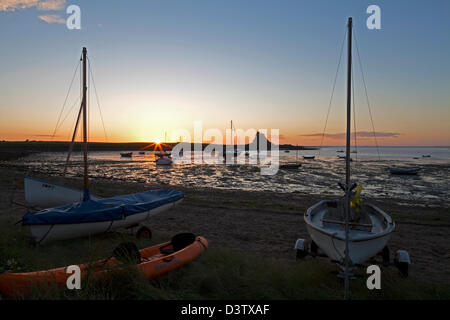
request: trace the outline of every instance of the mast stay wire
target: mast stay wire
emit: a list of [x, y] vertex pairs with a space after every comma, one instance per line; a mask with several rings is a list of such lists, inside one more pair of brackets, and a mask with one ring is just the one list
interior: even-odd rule
[[359, 48], [357, 40], [356, 35], [357, 34], [353, 33], [353, 37], [355, 40], [355, 44], [356, 46], [358, 59], [362, 78], [363, 83], [365, 91], [365, 95], [368, 108], [374, 137], [376, 147], [379, 160], [381, 161], [381, 159], [378, 142], [377, 140], [375, 128], [369, 100], [367, 87], [366, 85], [362, 63], [359, 51]]
[[56, 123], [55, 128], [52, 135], [51, 134], [51, 139], [52, 141], [54, 137], [58, 128], [58, 126], [60, 122], [61, 117], [65, 108], [65, 106], [73, 84], [73, 82], [77, 73], [79, 66], [80, 68], [80, 64], [78, 61], [76, 67], [70, 83], [69, 88], [66, 94], [63, 105], [60, 112]]
[[88, 57], [89, 72], [92, 83], [94, 90], [95, 95], [98, 109], [99, 109], [100, 116], [104, 133], [105, 139], [105, 141], [108, 141], [108, 139], [105, 126], [104, 123], [104, 119], [102, 114], [102, 110], [100, 104], [97, 91], [96, 89], [95, 82], [93, 74], [92, 67], [90, 61], [90, 60]]
[[[73, 110], [75, 106], [79, 106], [80, 101], [80, 97], [78, 97], [75, 102], [74, 102], [65, 116], [58, 126], [56, 131], [60, 129], [63, 124], [70, 114], [72, 110]], [[70, 133], [72, 132], [69, 132], [69, 136], [70, 138]], [[68, 139], [70, 139], [69, 137]]]
[[323, 145], [324, 138], [327, 125], [331, 109], [333, 97], [334, 96], [335, 88], [339, 71], [342, 59], [342, 55], [345, 42], [347, 35], [347, 29], [344, 34], [344, 37], [342, 41], [339, 59], [335, 75], [332, 88], [331, 96], [329, 102], [327, 114], [325, 123], [321, 139], [321, 141], [318, 154], [318, 158], [320, 157], [321, 149]]
[[351, 69], [352, 75], [352, 95], [353, 109], [353, 113], [354, 131], [354, 137], [355, 155], [355, 159], [357, 162], [358, 158], [357, 141], [356, 120], [356, 113], [355, 94], [354, 76], [353, 69], [353, 64], [352, 66], [352, 71]]

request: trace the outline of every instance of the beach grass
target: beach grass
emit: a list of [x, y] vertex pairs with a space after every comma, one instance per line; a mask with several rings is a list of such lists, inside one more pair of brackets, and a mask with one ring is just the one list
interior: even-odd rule
[[[74, 290], [50, 288], [46, 290], [34, 290], [27, 296], [18, 298], [25, 299], [97, 299], [159, 299], [227, 299], [232, 300], [261, 299], [266, 300], [304, 299], [308, 300], [325, 299], [343, 299], [343, 281], [335, 275], [336, 267], [324, 259], [314, 259], [309, 257], [304, 260], [275, 259], [269, 256], [265, 257], [221, 247], [210, 246], [208, 250], [196, 260], [178, 270], [169, 273], [157, 279], [149, 281], [133, 266], [126, 267], [123, 272], [112, 274], [102, 281], [84, 280], [81, 290]], [[131, 232], [115, 233], [89, 238], [57, 242], [46, 246], [31, 247], [20, 225], [11, 227], [13, 220], [2, 218], [0, 230], [0, 273], [8, 270], [15, 272], [35, 271], [92, 261], [107, 258], [119, 243], [125, 241], [135, 241], [140, 248], [170, 240], [170, 235], [156, 233], [151, 240], [136, 240]], [[394, 267], [382, 270], [382, 290], [368, 290], [366, 286], [366, 275], [361, 272], [362, 277], [351, 281], [352, 299], [450, 299], [450, 285], [423, 282], [402, 277]]]

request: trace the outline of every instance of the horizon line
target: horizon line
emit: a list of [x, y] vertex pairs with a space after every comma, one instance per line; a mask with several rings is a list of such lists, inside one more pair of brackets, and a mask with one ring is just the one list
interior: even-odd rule
[[[66, 140], [62, 141], [60, 140], [56, 141], [42, 140], [0, 140], [0, 143], [70, 143], [70, 140]], [[156, 142], [142, 141], [116, 141], [112, 142], [108, 141], [91, 141], [87, 143], [99, 143], [122, 144], [156, 144]], [[378, 145], [379, 148], [388, 147], [437, 147], [450, 148], [450, 145], [381, 145], [383, 146]], [[186, 143], [195, 144], [200, 142], [190, 142], [184, 141], [178, 142], [161, 142], [158, 144], [169, 144]], [[347, 147], [344, 145], [323, 145], [322, 148], [333, 147]], [[378, 147], [375, 145], [360, 145], [356, 147], [352, 145], [351, 148], [370, 147]], [[313, 147], [320, 148], [320, 145], [300, 145], [299, 143], [298, 147]], [[294, 147], [298, 146], [295, 144], [287, 143], [281, 144], [280, 142], [279, 146], [284, 146], [288, 145]], [[84, 143], [81, 141], [75, 141], [75, 143]], [[201, 142], [203, 144], [211, 144], [208, 142]], [[216, 144], [219, 145], [229, 145], [227, 144]]]

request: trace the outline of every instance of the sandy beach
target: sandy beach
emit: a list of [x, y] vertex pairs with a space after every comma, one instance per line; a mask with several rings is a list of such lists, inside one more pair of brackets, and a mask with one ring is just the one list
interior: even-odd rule
[[[295, 262], [294, 244], [297, 238], [308, 238], [303, 217], [305, 210], [321, 198], [299, 193], [283, 193], [250, 191], [222, 190], [203, 188], [181, 188], [177, 186], [173, 188], [185, 192], [185, 200], [173, 209], [151, 218], [146, 224], [154, 233], [173, 234], [180, 232], [192, 232], [207, 238], [211, 248], [225, 248], [289, 262]], [[426, 201], [417, 201], [410, 205], [401, 200], [386, 198], [372, 201], [392, 216], [398, 227], [390, 241], [391, 257], [397, 249], [407, 249], [411, 257], [410, 277], [411, 281], [418, 279], [434, 283], [450, 282], [450, 219], [448, 207], [428, 206]], [[14, 200], [24, 203], [23, 186], [23, 177], [26, 172], [20, 170], [4, 161], [0, 166], [0, 215], [2, 219], [19, 220], [25, 212], [24, 208], [10, 204], [11, 195], [14, 189]], [[113, 180], [112, 176], [111, 179], [96, 179], [91, 182], [91, 193], [104, 197], [124, 194], [159, 188], [172, 188], [170, 185], [153, 185]], [[75, 187], [80, 187], [82, 179], [76, 178], [63, 179], [59, 177], [36, 176], [53, 182], [62, 183]], [[323, 264], [328, 262], [323, 258]]]

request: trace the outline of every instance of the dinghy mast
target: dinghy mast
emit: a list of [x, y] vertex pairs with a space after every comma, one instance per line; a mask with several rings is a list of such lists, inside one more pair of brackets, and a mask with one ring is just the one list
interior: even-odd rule
[[90, 200], [89, 189], [88, 171], [87, 152], [88, 154], [87, 147], [87, 101], [86, 103], [87, 83], [86, 79], [87, 71], [87, 48], [83, 47], [81, 60], [83, 64], [82, 68], [83, 72], [82, 78], [83, 82], [82, 87], [82, 100], [73, 134], [65, 164], [63, 175], [64, 177], [66, 174], [70, 157], [72, 152], [77, 132], [80, 119], [82, 112], [83, 118], [83, 142], [84, 164], [84, 172], [83, 195], [83, 201]]
[[87, 201], [90, 197], [89, 192], [88, 167], [88, 163], [87, 152], [88, 154], [87, 145], [87, 101], [86, 103], [87, 85], [86, 77], [87, 73], [86, 70], [87, 62], [86, 64], [87, 56], [87, 50], [84, 46], [82, 51], [83, 57], [83, 95], [82, 99], [83, 117], [83, 142], [84, 164], [84, 186], [83, 201]]
[[349, 257], [349, 228], [350, 206], [350, 153], [351, 121], [351, 83], [352, 61], [352, 19], [350, 16], [348, 19], [348, 51], [347, 86], [347, 121], [346, 144], [346, 169], [345, 200], [346, 198], [345, 205], [345, 269], [344, 273], [345, 291], [345, 299], [349, 299], [349, 279], [350, 275], [349, 264], [350, 264]]

